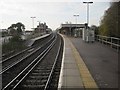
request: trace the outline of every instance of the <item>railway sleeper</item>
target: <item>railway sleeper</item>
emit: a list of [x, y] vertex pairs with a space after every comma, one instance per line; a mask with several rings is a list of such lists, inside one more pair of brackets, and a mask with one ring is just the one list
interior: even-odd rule
[[53, 67], [52, 66], [48, 66], [50, 67], [47, 66], [45, 67], [38, 67], [35, 69], [42, 70], [51, 70], [49, 69]]
[[[35, 88], [40, 88], [44, 88], [45, 85], [22, 85], [24, 86], [22, 87], [26, 90], [30, 88], [34, 88], [34, 89], [35, 90]], [[26, 88], [27, 89], [25, 89], [25, 88]]]
[[46, 79], [42, 80], [37, 80], [39, 79], [34, 80], [36, 79], [32, 80], [30, 79], [25, 81], [28, 83], [39, 83], [45, 80], [46, 82], [47, 80]]
[[32, 85], [30, 84], [35, 85], [45, 84], [47, 81], [47, 79], [41, 80], [36, 80], [38, 79], [34, 80], [27, 80], [24, 84], [30, 85], [28, 84]]
[[37, 78], [38, 79], [47, 78], [49, 76], [30, 76], [29, 78], [33, 79]]
[[[44, 71], [40, 69], [39, 69], [37, 69], [33, 71], [42, 72]], [[45, 70], [45, 72], [50, 72], [52, 70], [47, 69], [49, 70]]]
[[25, 86], [30, 87], [34, 87], [34, 86], [38, 88], [38, 87], [42, 85], [42, 86], [46, 86], [45, 85], [47, 81], [47, 79], [39, 80], [36, 79], [32, 80], [30, 79], [28, 80], [24, 82], [23, 81], [23, 85], [22, 82], [20, 86], [23, 87]]

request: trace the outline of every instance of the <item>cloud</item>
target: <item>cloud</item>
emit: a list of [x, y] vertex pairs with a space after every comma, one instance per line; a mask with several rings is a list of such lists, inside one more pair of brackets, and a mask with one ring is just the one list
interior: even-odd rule
[[18, 3], [25, 2], [23, 3], [28, 2], [83, 2], [87, 1], [98, 2], [118, 2], [120, 0], [4, 0], [4, 2], [9, 2], [7, 3], [11, 2], [9, 3], [13, 2], [11, 3], [18, 2]]
[[[74, 2], [70, 1], [66, 0], [63, 2], [43, 2], [36, 0], [3, 0], [2, 3], [1, 7], [0, 5], [0, 10], [2, 15], [3, 27], [5, 28], [9, 27], [12, 23], [17, 23], [19, 21], [25, 24], [26, 28], [29, 29], [32, 27], [32, 19], [29, 17], [33, 16], [37, 17], [34, 19], [35, 23], [35, 27], [38, 23], [37, 21], [46, 22], [48, 25], [49, 26], [54, 29], [59, 27], [60, 25], [60, 24], [65, 22], [68, 21], [74, 23], [75, 23], [75, 17], [72, 16], [75, 14], [79, 14], [79, 15], [78, 19], [77, 19], [79, 23], [85, 23], [86, 21], [86, 5], [81, 2], [75, 2], [76, 0]], [[104, 14], [104, 10], [108, 8], [109, 7], [108, 3], [92, 3], [94, 4], [90, 5], [90, 20], [94, 19], [94, 21], [94, 23], [96, 19], [96, 24], [98, 24], [100, 17]], [[93, 22], [93, 21], [91, 21], [91, 25]]]

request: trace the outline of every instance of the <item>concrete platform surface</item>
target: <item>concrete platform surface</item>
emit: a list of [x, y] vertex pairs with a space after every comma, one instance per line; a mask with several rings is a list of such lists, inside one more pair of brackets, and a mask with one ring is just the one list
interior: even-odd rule
[[84, 90], [84, 88], [98, 88], [94, 80], [90, 74], [89, 71], [84, 63], [82, 59], [73, 45], [69, 39], [65, 36], [63, 36], [64, 40], [64, 45], [65, 43], [64, 48], [63, 57], [61, 69], [59, 81], [58, 89], [64, 89], [62, 90], [67, 89], [77, 89]]
[[118, 87], [118, 77], [119, 73], [118, 68], [118, 52], [112, 48], [104, 44], [102, 44], [98, 42], [91, 43], [87, 43], [82, 40], [82, 38], [80, 38], [68, 37], [76, 48], [86, 65], [89, 70], [91, 74], [95, 80], [97, 84], [100, 88], [112, 88], [114, 89], [112, 90], [116, 90], [113, 88], [119, 88]]
[[33, 38], [35, 39], [31, 39], [27, 41], [26, 42], [27, 47], [28, 46], [32, 46], [35, 41], [46, 37], [50, 35], [51, 34], [46, 34], [44, 35], [39, 37]]

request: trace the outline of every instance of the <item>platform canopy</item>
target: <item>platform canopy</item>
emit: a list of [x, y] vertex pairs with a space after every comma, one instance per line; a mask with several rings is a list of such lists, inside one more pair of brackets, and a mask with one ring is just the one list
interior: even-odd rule
[[86, 24], [74, 24], [68, 23], [66, 24], [61, 24], [60, 29], [59, 27], [59, 32], [64, 34], [74, 36], [75, 32], [75, 29], [81, 29], [82, 31], [82, 28], [86, 28]]

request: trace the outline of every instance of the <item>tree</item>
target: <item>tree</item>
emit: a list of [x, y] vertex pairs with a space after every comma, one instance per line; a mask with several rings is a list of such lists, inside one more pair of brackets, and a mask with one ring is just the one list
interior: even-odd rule
[[11, 35], [16, 35], [17, 34], [16, 29], [16, 24], [12, 24], [9, 28], [8, 26], [8, 30], [9, 30]]
[[101, 21], [99, 30], [99, 34], [102, 35], [113, 37], [120, 37], [120, 26], [118, 25], [120, 21], [120, 2], [111, 2], [113, 3], [109, 3], [111, 4], [109, 8], [108, 7], [108, 11], [107, 9], [104, 15], [102, 20]]
[[14, 36], [19, 36], [23, 34], [23, 30], [25, 29], [24, 23], [23, 25], [21, 22], [17, 22], [19, 23], [13, 24], [9, 27], [7, 28], [10, 30], [10, 34]]
[[17, 29], [17, 33], [19, 34], [23, 34], [23, 29], [24, 31], [25, 27], [22, 23], [18, 22], [16, 25]]
[[23, 33], [23, 31], [25, 28], [24, 24], [23, 24], [19, 22], [15, 24], [13, 24], [9, 27], [7, 28], [10, 30], [10, 34], [13, 36], [11, 40], [13, 42], [18, 42], [22, 40], [21, 37], [21, 36]]

